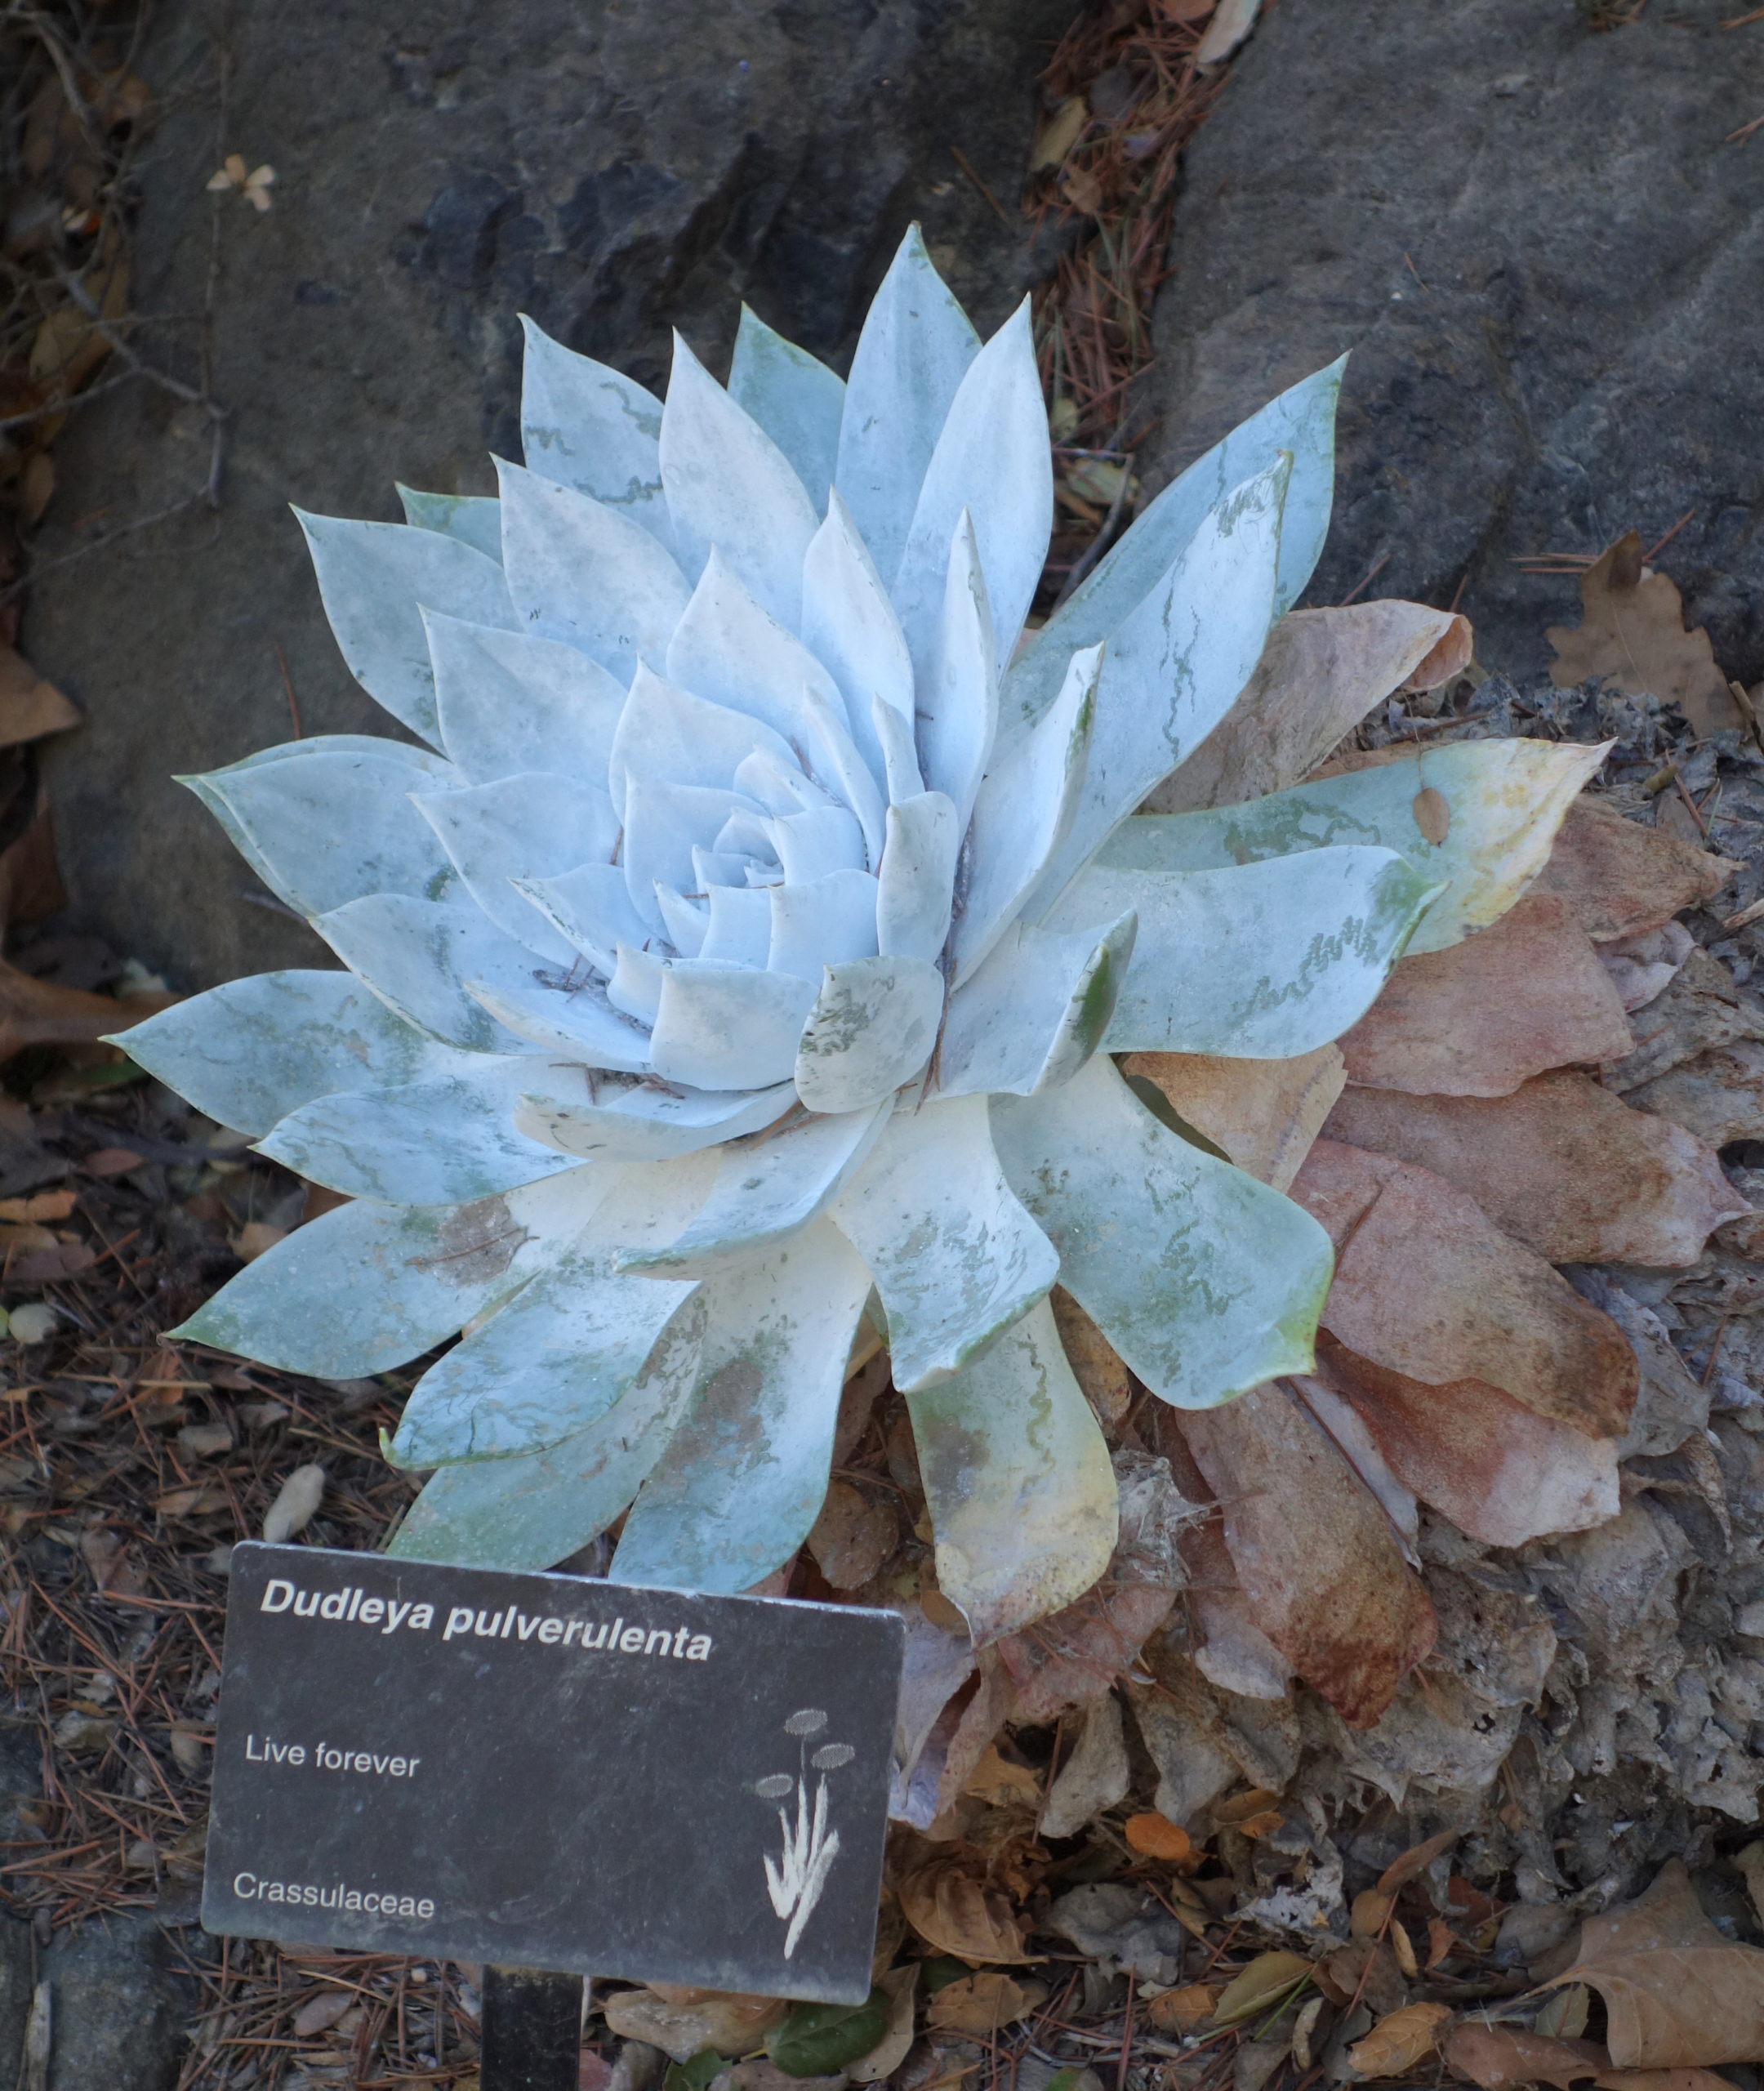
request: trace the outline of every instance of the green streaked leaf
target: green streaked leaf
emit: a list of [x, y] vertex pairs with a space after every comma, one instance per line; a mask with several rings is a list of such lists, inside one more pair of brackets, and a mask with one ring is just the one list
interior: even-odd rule
[[1064, 1353], [1048, 1302], [1038, 1302], [964, 1371], [907, 1396], [916, 1447], [934, 1531], [938, 1587], [964, 1614], [975, 1643], [987, 1643], [1076, 1601], [1105, 1572], [1119, 1533], [1116, 1488], [1107, 1444]]
[[766, 2052], [779, 2070], [795, 2078], [833, 2075], [874, 2049], [887, 2030], [891, 2000], [887, 1992], [878, 1986], [862, 2004], [813, 2004], [799, 2006], [770, 2034]]
[[1156, 1393], [1179, 1407], [1212, 1407], [1276, 1375], [1310, 1369], [1316, 1322], [1333, 1273], [1333, 1255], [1325, 1231], [1291, 1201], [1169, 1132], [1134, 1098], [1111, 1060], [1099, 1055], [1067, 1086], [1035, 1098], [998, 1099], [992, 1107], [996, 1144], [1012, 1184], [1059, 1249], [1060, 1278], [1131, 1368]]
[[[1345, 844], [1394, 849], [1444, 890], [1426, 911], [1406, 948], [1413, 954], [1442, 949], [1500, 917], [1542, 869], [1568, 807], [1604, 756], [1602, 748], [1526, 739], [1490, 739], [1405, 752], [1393, 760], [1303, 784], [1241, 805], [1178, 814], [1139, 816], [1124, 821], [1107, 841], [1098, 859], [1098, 871], [1187, 872], [1257, 863]], [[1432, 836], [1441, 835], [1441, 808], [1419, 797], [1426, 791], [1443, 800], [1444, 836], [1431, 840], [1419, 823], [1424, 816]]]

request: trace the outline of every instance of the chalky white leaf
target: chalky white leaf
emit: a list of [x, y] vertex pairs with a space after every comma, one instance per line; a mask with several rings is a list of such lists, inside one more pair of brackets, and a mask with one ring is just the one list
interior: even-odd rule
[[524, 354], [521, 405], [523, 450], [527, 466], [611, 508], [621, 510], [668, 544], [671, 536], [662, 493], [658, 448], [662, 403], [620, 372], [564, 348], [523, 315]]
[[731, 363], [728, 393], [780, 449], [819, 513], [826, 513], [828, 492], [833, 483], [846, 388], [844, 381], [817, 359], [784, 339], [744, 305]]

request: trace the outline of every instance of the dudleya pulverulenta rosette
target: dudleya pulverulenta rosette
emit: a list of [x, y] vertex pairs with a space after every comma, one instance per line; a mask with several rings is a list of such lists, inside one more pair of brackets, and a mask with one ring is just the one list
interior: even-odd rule
[[1222, 811], [1129, 818], [1229, 710], [1315, 564], [1328, 519], [1337, 368], [1298, 384], [1167, 488], [1039, 632], [1025, 632], [1053, 514], [1048, 430], [1026, 309], [982, 346], [912, 234], [898, 253], [865, 323], [847, 381], [746, 315], [726, 390], [679, 344], [666, 402], [528, 328], [522, 466], [500, 465], [501, 501], [406, 494], [408, 527], [303, 517], [335, 634], [359, 682], [422, 743], [341, 735], [300, 740], [191, 782], [269, 886], [312, 923], [348, 969], [265, 974], [200, 995], [126, 1035], [133, 1058], [265, 1153], [350, 1197], [243, 1270], [180, 1333], [284, 1368], [337, 1377], [387, 1370], [465, 1332], [412, 1393], [389, 1456], [432, 1475], [393, 1543], [395, 1554], [514, 1567], [555, 1564], [628, 1510], [611, 1572], [625, 1581], [735, 1591], [754, 1586], [798, 1548], [822, 1503], [844, 1365], [868, 1303], [909, 1402], [935, 1530], [939, 1582], [985, 1640], [1074, 1599], [1103, 1572], [1117, 1533], [1110, 1456], [1062, 1350], [1047, 1295], [1058, 1279], [1156, 1395], [1203, 1407], [1307, 1365], [1332, 1258], [1315, 1220], [1154, 1116], [1110, 1057], [1138, 1049], [1280, 1059], [1335, 1039], [1367, 1009], [1399, 953], [1449, 944], [1502, 912], [1539, 866], [1586, 759], [1530, 742], [1465, 744], [1429, 774], [1450, 822], [1417, 827], [1414, 774], [1372, 769]]

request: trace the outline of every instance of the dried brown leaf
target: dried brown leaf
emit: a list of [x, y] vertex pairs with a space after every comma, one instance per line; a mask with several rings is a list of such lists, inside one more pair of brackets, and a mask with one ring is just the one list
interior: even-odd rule
[[1063, 1350], [1081, 1390], [1104, 1428], [1111, 1429], [1120, 1423], [1131, 1406], [1136, 1389], [1133, 1375], [1099, 1327], [1063, 1287], [1055, 1286], [1049, 1299]]
[[1459, 672], [1470, 658], [1470, 627], [1463, 617], [1415, 604], [1389, 599], [1339, 608], [1291, 611], [1273, 627], [1258, 668], [1227, 716], [1187, 760], [1151, 795], [1147, 810], [1171, 813], [1239, 803], [1292, 785], [1309, 774], [1383, 698], [1424, 675], [1430, 688]]
[[1573, 2084], [1595, 2075], [1608, 2064], [1605, 2050], [1595, 2042], [1552, 2038], [1521, 2028], [1487, 2024], [1472, 2018], [1454, 2027], [1441, 2044], [1447, 2064], [1455, 2075], [1487, 2091], [1516, 2091], [1521, 2086], [1545, 2083], [1568, 2091]]
[[1677, 1124], [1633, 1108], [1584, 1074], [1563, 1069], [1536, 1077], [1508, 1096], [1409, 1095], [1387, 1090], [1352, 1088], [1343, 1093], [1325, 1129], [1327, 1137], [1427, 1169], [1469, 1194], [1499, 1227], [1552, 1262], [1626, 1261], [1659, 1268], [1694, 1264], [1713, 1228], [1751, 1210], [1727, 1180], [1717, 1155]]
[[1159, 2031], [1182, 2035], [1188, 2035], [1212, 2021], [1223, 1987], [1220, 1985], [1196, 1983], [1167, 1991], [1152, 1999], [1146, 2008], [1148, 2020]]
[[934, 1950], [973, 1963], [1022, 1964], [1034, 1958], [1025, 1951], [1022, 1932], [1005, 1896], [987, 1886], [976, 1862], [959, 1853], [937, 1856], [902, 1882], [898, 1893], [902, 1910], [920, 1938]]
[[1039, 1808], [1041, 1796], [1040, 1784], [1034, 1772], [1025, 1765], [1004, 1759], [995, 1745], [989, 1745], [962, 1788], [963, 1794], [982, 1800], [991, 1806]]
[[1493, 1097], [1509, 1094], [1529, 1077], [1561, 1065], [1619, 1059], [1634, 1043], [1620, 997], [1596, 950], [1561, 898], [1526, 895], [1490, 928], [1449, 948], [1400, 960], [1374, 1005], [1339, 1041], [1349, 1082], [1410, 1093]]
[[1320, 1130], [1346, 1079], [1341, 1052], [1332, 1044], [1284, 1061], [1145, 1052], [1129, 1055], [1121, 1064], [1126, 1077], [1148, 1079], [1158, 1088], [1177, 1115], [1222, 1150], [1236, 1166], [1278, 1190], [1285, 1191]]
[[1311, 1961], [1291, 1951], [1276, 1950], [1258, 1955], [1218, 1993], [1211, 2022], [1220, 2027], [1238, 2023], [1271, 2006], [1313, 1973]]
[[1356, 1939], [1375, 1937], [1384, 1928], [1394, 1909], [1395, 1894], [1375, 1887], [1360, 1891], [1355, 1897], [1350, 1908], [1350, 1936]]
[[1436, 1622], [1423, 1588], [1406, 1565], [1384, 1513], [1335, 1447], [1280, 1385], [1269, 1384], [1218, 1410], [1178, 1413], [1174, 1420], [1223, 1509], [1223, 1536], [1236, 1573], [1260, 1630], [1299, 1674], [1354, 1726], [1369, 1726], [1387, 1709], [1402, 1677], [1432, 1646]]
[[1424, 2003], [1406, 2005], [1379, 2021], [1365, 2037], [1348, 2049], [1348, 2061], [1361, 2078], [1374, 2079], [1401, 2075], [1416, 2067], [1435, 2049], [1441, 2030], [1454, 2016], [1450, 2005]]
[[929, 2028], [988, 2040], [1003, 2027], [1025, 2016], [1047, 2000], [1046, 1986], [1038, 1982], [1020, 1982], [997, 1969], [987, 1969], [944, 1986], [928, 2002], [924, 2017]]
[[835, 1589], [854, 1589], [871, 1580], [893, 1554], [900, 1534], [895, 1513], [887, 1503], [873, 1503], [849, 1482], [835, 1479], [830, 1483], [822, 1509], [805, 1543], [826, 1581]]
[[1631, 696], [1650, 694], [1680, 705], [1695, 732], [1702, 735], [1745, 724], [1714, 659], [1712, 643], [1704, 628], [1685, 629], [1681, 592], [1667, 576], [1643, 564], [1640, 536], [1633, 530], [1609, 546], [1579, 581], [1583, 619], [1579, 627], [1550, 626], [1545, 635], [1557, 655], [1549, 671], [1557, 687], [1570, 687], [1596, 676], [1607, 680]]
[[62, 693], [11, 647], [0, 641], [0, 747], [16, 745], [76, 727], [82, 723], [81, 715]]
[[1754, 2061], [1764, 2052], [1764, 1949], [1730, 1942], [1704, 1915], [1682, 1861], [1673, 1860], [1634, 1903], [1583, 1922], [1578, 1960], [1557, 1980], [1583, 1982], [1599, 1993], [1606, 2004], [1610, 2062], [1619, 2070], [1696, 2068]]
[[1383, 1870], [1376, 1884], [1379, 1889], [1392, 1895], [1418, 1877], [1463, 1836], [1463, 1830], [1449, 1828], [1405, 1850]]
[[1143, 1856], [1178, 1861], [1191, 1857], [1193, 1847], [1187, 1831], [1160, 1813], [1149, 1812], [1133, 1815], [1125, 1823], [1123, 1834], [1130, 1849]]
[[1338, 1251], [1336, 1275], [1322, 1313], [1324, 1326], [1356, 1354], [1432, 1386], [1474, 1378], [1503, 1389], [1527, 1409], [1593, 1436], [1621, 1435], [1634, 1403], [1639, 1376], [1633, 1352], [1610, 1319], [1587, 1304], [1546, 1261], [1498, 1229], [1472, 1198], [1432, 1172], [1325, 1139], [1316, 1142], [1290, 1193], [1329, 1229]]
[[1619, 939], [1664, 925], [1682, 910], [1713, 898], [1740, 867], [1629, 818], [1598, 800], [1583, 796], [1570, 804], [1548, 863], [1530, 889], [1530, 894], [1557, 896], [1567, 903], [1583, 930], [1598, 943]]

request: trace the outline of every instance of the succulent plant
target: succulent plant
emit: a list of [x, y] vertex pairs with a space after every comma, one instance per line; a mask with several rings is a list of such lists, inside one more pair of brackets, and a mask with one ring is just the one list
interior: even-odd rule
[[527, 326], [521, 466], [499, 463], [500, 500], [404, 493], [406, 525], [301, 516], [345, 662], [410, 738], [314, 737], [189, 781], [269, 887], [314, 925], [347, 970], [277, 971], [203, 993], [122, 1036], [128, 1054], [203, 1110], [347, 1199], [234, 1277], [179, 1333], [277, 1366], [332, 1377], [386, 1371], [461, 1336], [418, 1380], [387, 1456], [432, 1475], [392, 1543], [395, 1554], [512, 1567], [550, 1566], [626, 1514], [612, 1573], [632, 1582], [742, 1590], [790, 1558], [822, 1502], [845, 1364], [866, 1310], [884, 1331], [915, 1433], [944, 1588], [983, 1640], [1076, 1598], [1106, 1567], [1117, 1526], [1110, 1456], [1061, 1347], [1048, 1296], [1058, 1279], [1157, 1396], [1202, 1408], [1307, 1366], [1333, 1258], [1317, 1222], [1195, 1139], [1111, 1057], [1143, 1050], [1277, 1059], [1316, 1049], [1360, 1018], [1404, 949], [1440, 949], [1500, 914], [1539, 868], [1587, 758], [1536, 742], [1468, 744], [1420, 785], [1412, 758], [1222, 810], [1135, 817], [1232, 708], [1316, 560], [1330, 512], [1337, 365], [1290, 389], [1179, 476], [1038, 631], [1027, 628], [1052, 522], [1049, 437], [1027, 308], [983, 345], [911, 234], [880, 288], [845, 381], [745, 313], [725, 390], [679, 341], [666, 402]]

